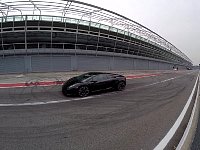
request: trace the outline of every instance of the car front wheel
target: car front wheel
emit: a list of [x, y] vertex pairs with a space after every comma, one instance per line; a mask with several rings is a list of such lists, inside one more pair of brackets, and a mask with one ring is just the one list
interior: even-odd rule
[[116, 90], [117, 89], [119, 91], [120, 91], [124, 90], [126, 85], [125, 82], [121, 81], [117, 84]]
[[89, 95], [89, 88], [86, 86], [81, 86], [78, 90], [78, 95], [81, 97], [85, 97]]

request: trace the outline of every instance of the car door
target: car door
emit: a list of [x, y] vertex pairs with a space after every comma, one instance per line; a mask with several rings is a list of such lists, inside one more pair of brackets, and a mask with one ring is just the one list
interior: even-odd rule
[[92, 80], [91, 79], [92, 84], [90, 86], [92, 91], [98, 91], [106, 89], [106, 84], [107, 76], [104, 74], [101, 74], [94, 76]]
[[106, 74], [106, 79], [105, 77], [104, 85], [106, 89], [112, 88], [114, 83], [114, 79], [112, 74]]

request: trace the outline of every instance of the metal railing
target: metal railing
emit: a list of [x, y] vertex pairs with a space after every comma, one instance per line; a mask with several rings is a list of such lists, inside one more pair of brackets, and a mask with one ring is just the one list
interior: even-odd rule
[[[176, 57], [168, 57], [160, 53], [155, 53], [153, 54], [146, 51], [138, 50], [140, 49], [135, 49], [134, 51], [126, 50], [118, 48], [109, 47], [93, 45], [80, 44], [68, 43], [48, 43], [40, 42], [42, 43], [37, 42], [39, 43], [27, 43], [27, 50], [30, 49], [32, 49], [31, 53], [38, 54], [44, 53], [45, 52], [40, 52], [40, 49], [47, 49], [46, 53], [51, 53], [51, 50], [49, 49], [57, 49], [56, 53], [59, 54], [65, 54], [65, 50], [71, 50], [70, 53], [76, 55], [76, 50], [87, 51], [89, 51], [87, 50], [94, 51], [93, 55], [96, 51], [96, 54], [97, 56], [99, 51], [110, 53], [111, 55], [115, 55], [117, 53], [130, 55], [139, 56], [150, 58], [167, 61], [171, 61], [178, 64], [183, 64], [185, 63], [178, 60], [177, 61]], [[26, 50], [25, 49], [25, 43], [14, 43], [12, 44], [8, 44], [0, 45], [0, 53], [2, 49], [2, 51], [1, 55], [8, 54], [5, 52], [9, 50], [13, 50], [13, 52], [11, 53], [7, 53], [10, 55], [15, 55], [22, 54], [22, 52], [17, 50], [24, 50], [23, 53], [27, 55], [28, 54]], [[185, 64], [185, 65], [189, 65], [187, 64]]]

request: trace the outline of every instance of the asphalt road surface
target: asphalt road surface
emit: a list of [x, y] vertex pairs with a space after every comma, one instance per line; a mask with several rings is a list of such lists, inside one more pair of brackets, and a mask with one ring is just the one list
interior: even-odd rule
[[[176, 71], [174, 72], [166, 72], [154, 77], [148, 77], [137, 79], [133, 79], [127, 80], [127, 86], [125, 90], [121, 92], [115, 92], [101, 93], [96, 95], [92, 95], [84, 99], [73, 97], [65, 97], [60, 93], [61, 86], [47, 87], [42, 87], [35, 89], [35, 87], [28, 88], [8, 89], [0, 89], [0, 104], [10, 103], [15, 104], [31, 103], [36, 105], [12, 106], [0, 106], [0, 150], [26, 150], [31, 149], [38, 150], [42, 149], [55, 150], [125, 150], [153, 149], [167, 133], [173, 125], [184, 107], [193, 88], [197, 77], [198, 72], [190, 71]], [[37, 102], [47, 102], [52, 100], [56, 103], [41, 104]]]

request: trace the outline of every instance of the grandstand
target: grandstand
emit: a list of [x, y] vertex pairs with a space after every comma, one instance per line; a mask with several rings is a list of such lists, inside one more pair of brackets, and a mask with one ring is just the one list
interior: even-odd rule
[[96, 6], [78, 1], [71, 0], [60, 0], [56, 1], [50, 0], [17, 0], [13, 1], [5, 0], [1, 0], [0, 5], [0, 74], [13, 73], [44, 72], [58, 71], [87, 70], [164, 70], [171, 69], [175, 66], [185, 69], [193, 65], [191, 60], [182, 52], [169, 42], [154, 32], [140, 24], [134, 21], [116, 13]]

